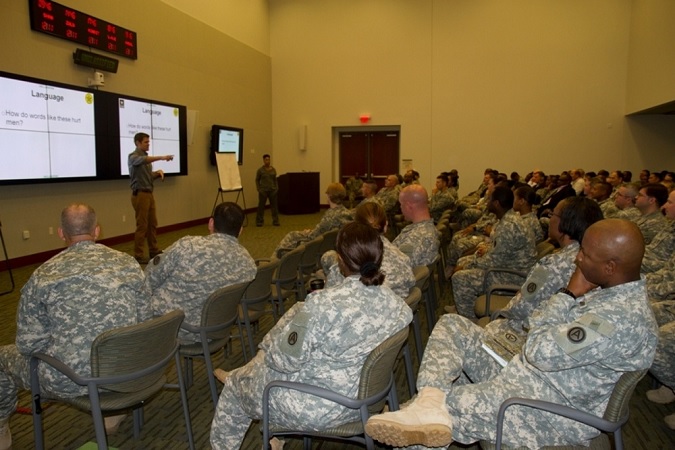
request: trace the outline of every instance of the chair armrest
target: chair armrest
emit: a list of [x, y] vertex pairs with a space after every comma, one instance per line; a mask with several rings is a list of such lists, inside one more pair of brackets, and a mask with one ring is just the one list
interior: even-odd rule
[[272, 260], [269, 258], [261, 258], [259, 259], [255, 259], [254, 261], [257, 267], [258, 266], [259, 266], [261, 262], [269, 262]]
[[81, 386], [87, 386], [92, 383], [96, 385], [111, 385], [126, 382], [152, 373], [165, 366], [172, 359], [179, 348], [179, 344], [176, 340], [173, 350], [161, 360], [141, 370], [131, 373], [103, 377], [81, 376], [74, 372], [71, 368], [61, 361], [49, 355], [42, 353], [36, 353], [31, 356], [30, 362], [31, 388], [34, 380], [38, 384], [38, 376], [37, 372], [38, 366], [40, 360], [55, 368], [72, 380], [75, 383]]
[[497, 422], [496, 449], [501, 450], [501, 444], [503, 432], [504, 418], [507, 409], [512, 406], [517, 405], [533, 408], [549, 412], [586, 424], [604, 432], [614, 432], [628, 421], [628, 414], [617, 422], [613, 422], [577, 409], [547, 401], [512, 397], [504, 401], [501, 405], [498, 413]]
[[525, 272], [513, 269], [495, 267], [497, 268], [490, 268], [485, 271], [485, 273], [486, 279], [489, 274], [494, 273], [507, 273], [520, 276], [524, 279], [527, 277], [527, 273]]
[[331, 390], [303, 383], [284, 381], [271, 381], [265, 388], [263, 394], [263, 410], [268, 403], [270, 391], [275, 388], [283, 388], [305, 393], [332, 401], [341, 405], [353, 409], [359, 409], [363, 403], [368, 404], [376, 402], [387, 396], [386, 390], [383, 395], [376, 395], [372, 397], [364, 399], [356, 399], [344, 396]]

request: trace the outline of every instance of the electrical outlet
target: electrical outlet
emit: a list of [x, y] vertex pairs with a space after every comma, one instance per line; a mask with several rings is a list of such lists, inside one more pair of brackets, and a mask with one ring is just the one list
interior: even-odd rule
[[126, 215], [122, 215], [122, 222], [126, 222]]
[[26, 240], [30, 238], [30, 231], [28, 230], [24, 230], [22, 234], [24, 240]]
[[53, 227], [49, 227], [48, 229], [48, 233], [49, 235], [53, 235], [54, 233]]

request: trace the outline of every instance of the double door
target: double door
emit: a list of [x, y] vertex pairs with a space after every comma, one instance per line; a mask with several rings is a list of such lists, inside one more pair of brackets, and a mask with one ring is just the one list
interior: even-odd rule
[[399, 131], [341, 131], [339, 137], [340, 181], [345, 184], [348, 178], [357, 174], [363, 180], [372, 179], [377, 183], [378, 187], [382, 187], [387, 176], [399, 173]]

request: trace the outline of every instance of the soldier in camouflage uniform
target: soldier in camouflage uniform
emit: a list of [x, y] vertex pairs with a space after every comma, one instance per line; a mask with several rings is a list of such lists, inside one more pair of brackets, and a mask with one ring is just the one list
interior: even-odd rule
[[[600, 221], [589, 227], [583, 238], [583, 246], [577, 257], [578, 266], [566, 287], [543, 303], [530, 318], [530, 331], [521, 353], [515, 355], [503, 369], [477, 348], [482, 345], [482, 335], [478, 327], [464, 318], [451, 314], [443, 316], [434, 329], [426, 349], [418, 378], [419, 397], [400, 411], [371, 417], [365, 430], [375, 439], [396, 446], [419, 444], [447, 445], [452, 439], [466, 445], [483, 439], [495, 442], [497, 412], [502, 402], [508, 397], [524, 397], [559, 403], [602, 417], [614, 385], [624, 372], [649, 368], [653, 359], [658, 337], [655, 319], [648, 302], [644, 282], [640, 280], [639, 263], [644, 247], [637, 227], [629, 221], [611, 219]], [[599, 432], [593, 428], [565, 418], [531, 408], [512, 408], [505, 417], [504, 444], [537, 448], [546, 445], [584, 445]], [[441, 402], [424, 402], [436, 392], [441, 392]], [[431, 425], [431, 419], [444, 415], [447, 420]], [[441, 434], [439, 423], [445, 423], [448, 429]]]
[[536, 260], [536, 253], [534, 237], [532, 231], [524, 225], [519, 215], [512, 209], [514, 198], [513, 192], [507, 187], [497, 186], [494, 190], [488, 202], [488, 208], [499, 218], [499, 222], [495, 225], [491, 243], [483, 248], [479, 247], [475, 254], [461, 258], [452, 277], [453, 297], [458, 313], [468, 318], [476, 318], [474, 310], [475, 299], [485, 291], [485, 287], [494, 283], [519, 284], [521, 279], [511, 274], [501, 273], [493, 274], [485, 283], [485, 270], [492, 268], [503, 268], [527, 271], [533, 266]]
[[388, 214], [394, 213], [396, 209], [397, 203], [399, 201], [400, 187], [397, 175], [390, 175], [386, 178], [384, 187], [375, 195], [377, 197], [387, 213]]
[[[95, 212], [89, 205], [71, 204], [62, 211], [59, 235], [67, 244], [67, 248], [39, 267], [22, 289], [17, 315], [17, 332], [15, 345], [0, 346], [0, 429], [7, 426], [9, 418], [16, 408], [18, 389], [30, 389], [29, 360], [32, 353], [43, 352], [62, 361], [79, 375], [86, 376], [90, 374], [90, 356], [91, 344], [98, 335], [109, 329], [135, 324], [150, 317], [149, 296], [144, 287], [142, 270], [133, 257], [94, 242], [99, 233]], [[79, 386], [53, 368], [41, 363], [38, 370], [42, 389], [66, 397], [87, 395], [87, 388]], [[10, 436], [8, 430], [5, 439]]]
[[628, 183], [618, 187], [614, 202], [617, 209], [614, 218], [629, 220], [636, 223], [642, 216], [641, 212], [635, 205], [636, 198], [640, 189], [638, 184], [633, 183]]
[[531, 229], [535, 239], [535, 243], [541, 242], [544, 238], [544, 231], [535, 212], [531, 211], [536, 199], [536, 193], [530, 186], [522, 186], [514, 190], [514, 204], [513, 208], [520, 216], [525, 226]]
[[[659, 342], [657, 347], [654, 361], [650, 369], [651, 374], [664, 386], [647, 392], [647, 398], [655, 403], [664, 404], [675, 402], [675, 393], [673, 390], [675, 387], [675, 299], [651, 303], [659, 329]], [[670, 414], [663, 419], [671, 429], [675, 429], [675, 414]]]
[[635, 202], [636, 207], [639, 209], [642, 215], [636, 222], [642, 233], [645, 241], [645, 245], [649, 245], [653, 239], [666, 225], [667, 221], [663, 215], [661, 209], [668, 199], [668, 192], [666, 187], [660, 184], [647, 184], [640, 189]]
[[429, 200], [429, 208], [430, 214], [436, 224], [439, 221], [442, 215], [445, 211], [453, 208], [455, 204], [456, 199], [453, 195], [453, 191], [448, 187], [449, 180], [447, 175], [441, 174], [436, 179], [436, 187]]
[[[240, 206], [232, 202], [226, 202], [218, 205], [208, 223], [209, 236], [187, 236], [180, 239], [173, 244], [161, 255], [156, 256], [146, 267], [146, 285], [151, 293], [151, 301], [154, 315], [159, 316], [176, 309], [182, 309], [185, 314], [185, 323], [200, 325], [203, 304], [209, 295], [218, 289], [242, 282], [251, 282], [255, 277], [257, 269], [253, 259], [245, 248], [239, 244], [238, 239], [244, 219], [244, 213]], [[179, 337], [184, 343], [200, 341], [199, 335], [180, 329]]]
[[579, 245], [587, 228], [594, 223], [603, 219], [602, 214], [596, 202], [588, 198], [582, 197], [568, 197], [560, 202], [554, 209], [549, 226], [549, 238], [558, 242], [561, 248], [558, 252], [545, 256], [538, 261], [529, 273], [519, 292], [511, 299], [505, 308], [500, 311], [499, 318], [487, 324], [486, 330], [490, 332], [513, 330], [524, 336], [529, 328], [528, 320], [536, 308], [561, 288], [566, 286], [576, 267], [575, 260], [579, 249]]
[[406, 219], [412, 223], [404, 228], [392, 243], [405, 254], [409, 256], [413, 267], [431, 264], [438, 254], [440, 242], [439, 234], [430, 217], [428, 207], [428, 196], [425, 188], [420, 185], [411, 185], [402, 190], [400, 196], [401, 210]]
[[645, 254], [642, 263], [642, 273], [646, 274], [657, 271], [664, 266], [675, 252], [675, 190], [669, 194], [668, 199], [662, 208], [665, 214], [667, 221], [666, 225], [652, 240], [645, 250]]
[[603, 217], [613, 217], [617, 211], [617, 209], [610, 197], [612, 190], [611, 184], [600, 180], [592, 182], [590, 193], [590, 197], [597, 201], [603, 213]]
[[356, 175], [349, 177], [346, 183], [346, 190], [348, 198], [349, 203], [348, 207], [352, 208], [355, 206], [357, 197], [358, 197], [362, 194], [361, 191], [363, 183], [357, 172]]
[[343, 204], [346, 196], [346, 189], [339, 183], [332, 183], [327, 187], [326, 194], [329, 204], [329, 208], [324, 214], [319, 223], [312, 229], [307, 229], [300, 231], [291, 231], [282, 239], [271, 257], [276, 259], [282, 255], [280, 251], [291, 250], [297, 247], [301, 244], [316, 238], [329, 231], [339, 228], [352, 220], [351, 213]]
[[368, 180], [362, 184], [360, 192], [363, 199], [358, 203], [357, 207], [366, 203], [373, 202], [382, 205], [381, 199], [376, 196], [377, 190], [377, 185], [372, 181]]
[[[386, 231], [387, 221], [384, 209], [378, 203], [372, 203], [359, 206], [355, 212], [354, 221], [372, 226], [379, 232], [384, 246], [384, 253], [381, 270], [385, 275], [384, 285], [388, 287], [400, 297], [405, 299], [409, 294], [410, 288], [414, 286], [416, 282], [409, 257], [403, 253], [383, 235]], [[337, 251], [331, 250], [322, 255], [321, 264], [326, 277], [326, 286], [330, 287], [341, 283], [344, 278], [339, 268]]]
[[[253, 418], [262, 418], [261, 392], [272, 379], [306, 383], [329, 389], [345, 396], [357, 397], [360, 370], [369, 353], [383, 341], [408, 325], [412, 318], [412, 312], [405, 302], [388, 288], [381, 285], [384, 276], [379, 270], [383, 253], [383, 247], [378, 232], [370, 226], [359, 223], [350, 223], [341, 229], [336, 242], [336, 249], [342, 261], [344, 280], [338, 285], [311, 293], [304, 303], [295, 304], [266, 335], [255, 358], [245, 366], [234, 370], [225, 379], [211, 430], [211, 443], [214, 449], [238, 449]], [[300, 393], [281, 389], [272, 392], [270, 399], [270, 412], [275, 423], [282, 426], [304, 427], [319, 430], [358, 419], [358, 411], [346, 409], [332, 402]]]

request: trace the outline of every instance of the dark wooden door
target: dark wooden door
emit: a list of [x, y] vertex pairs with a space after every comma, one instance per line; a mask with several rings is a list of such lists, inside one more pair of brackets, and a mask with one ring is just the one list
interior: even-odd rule
[[382, 187], [387, 176], [399, 172], [399, 131], [357, 131], [355, 132], [340, 132], [339, 136], [340, 174], [340, 180], [344, 185], [348, 178], [358, 173], [362, 179], [372, 179], [377, 182], [378, 187]]

